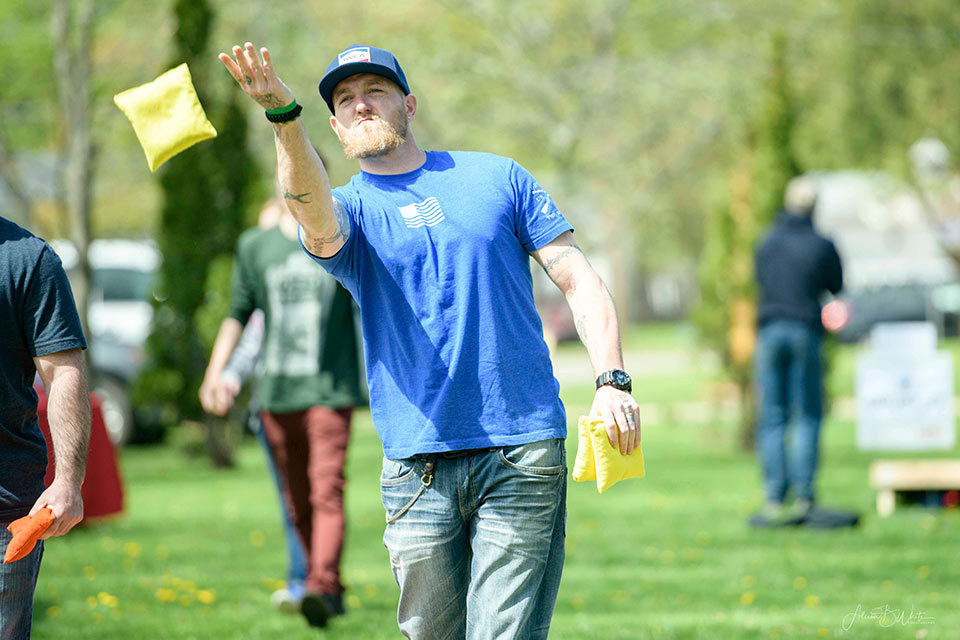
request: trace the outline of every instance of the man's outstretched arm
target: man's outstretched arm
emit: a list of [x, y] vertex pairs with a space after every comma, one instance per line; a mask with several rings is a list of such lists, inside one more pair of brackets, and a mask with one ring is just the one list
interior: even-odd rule
[[[321, 257], [329, 257], [337, 253], [350, 235], [350, 223], [345, 211], [332, 198], [328, 176], [299, 118], [288, 122], [273, 123], [278, 161], [278, 180], [288, 208], [301, 225], [304, 245], [314, 254]], [[268, 50], [262, 47], [259, 53], [249, 41], [242, 48], [238, 44], [232, 48], [233, 57], [221, 52], [218, 57], [244, 92], [265, 109], [277, 109], [291, 104], [294, 99], [293, 93], [277, 76]]]
[[[572, 233], [568, 231], [532, 254], [551, 279], [564, 294], [573, 314], [578, 333], [588, 352], [596, 377], [606, 371], [623, 368], [619, 326], [615, 307], [609, 291], [575, 242]], [[606, 385], [597, 389], [591, 413], [603, 416], [609, 441], [625, 455], [630, 453], [640, 445], [640, 425], [639, 408], [630, 393]]]
[[56, 466], [54, 481], [40, 496], [30, 511], [30, 516], [46, 505], [57, 518], [41, 538], [63, 535], [83, 519], [83, 506], [81, 488], [85, 475], [91, 423], [91, 412], [84, 366], [84, 359], [80, 348], [34, 357], [34, 362], [47, 391], [47, 415], [52, 438]]

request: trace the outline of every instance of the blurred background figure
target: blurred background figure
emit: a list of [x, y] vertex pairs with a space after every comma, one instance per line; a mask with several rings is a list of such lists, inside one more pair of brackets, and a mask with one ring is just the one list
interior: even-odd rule
[[274, 602], [289, 610], [307, 593], [323, 599], [327, 610], [336, 616], [343, 613], [340, 563], [345, 525], [343, 506], [344, 477], [343, 472], [352, 408], [363, 400], [352, 298], [338, 283], [313, 265], [299, 246], [296, 221], [277, 200], [272, 203], [282, 209], [276, 226], [249, 230], [240, 237], [237, 248], [229, 314], [220, 327], [200, 391], [201, 402], [208, 412], [222, 416], [232, 405], [239, 389], [236, 375], [224, 375], [225, 367], [241, 336], [243, 326], [257, 308], [264, 313], [263, 349], [258, 372], [258, 400], [263, 431], [279, 475], [287, 508], [308, 560], [303, 595], [292, 581], [287, 594], [275, 594]]
[[[254, 384], [250, 395], [246, 423], [263, 448], [271, 474], [277, 488], [284, 528], [288, 560], [287, 583], [272, 594], [271, 603], [283, 613], [298, 613], [307, 574], [307, 562], [304, 549], [290, 515], [290, 511], [284, 497], [283, 481], [274, 462], [259, 415], [259, 388]], [[230, 405], [240, 392], [243, 385], [255, 372], [258, 367], [264, 339], [265, 323], [263, 311], [257, 308], [248, 320], [238, 343], [221, 375], [224, 390], [231, 398]], [[283, 212], [283, 205], [276, 199], [270, 199], [259, 212], [258, 229], [271, 229], [277, 225]]]
[[[792, 180], [787, 186], [783, 208], [773, 227], [761, 240], [755, 254], [755, 267], [759, 293], [758, 316], [758, 338], [755, 358], [758, 412], [757, 451], [762, 465], [766, 503], [763, 510], [749, 520], [753, 526], [790, 526], [803, 523], [812, 524], [821, 516], [827, 516], [825, 510], [814, 511], [815, 494], [814, 485], [818, 461], [820, 427], [823, 413], [821, 343], [823, 328], [821, 321], [821, 296], [826, 293], [838, 294], [843, 285], [841, 260], [833, 242], [814, 231], [812, 217], [817, 195], [815, 183], [809, 178], [801, 177]], [[790, 511], [784, 506], [789, 494], [795, 499]]]

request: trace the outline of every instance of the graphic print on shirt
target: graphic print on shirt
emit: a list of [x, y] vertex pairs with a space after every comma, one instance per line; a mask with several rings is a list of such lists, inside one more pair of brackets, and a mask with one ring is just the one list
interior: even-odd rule
[[539, 213], [549, 220], [560, 215], [559, 210], [549, 195], [539, 184], [535, 183], [535, 188], [531, 193], [536, 202]]
[[444, 213], [436, 197], [428, 197], [422, 202], [404, 206], [398, 208], [403, 218], [406, 225], [411, 228], [416, 228], [424, 226], [432, 227], [445, 219]]
[[284, 263], [268, 266], [265, 275], [269, 301], [271, 326], [264, 354], [265, 374], [291, 376], [305, 376], [317, 374], [322, 356], [322, 344], [321, 337], [327, 309], [322, 309], [320, 301], [331, 294], [329, 290], [336, 286], [336, 282], [317, 269], [303, 251], [290, 254]]

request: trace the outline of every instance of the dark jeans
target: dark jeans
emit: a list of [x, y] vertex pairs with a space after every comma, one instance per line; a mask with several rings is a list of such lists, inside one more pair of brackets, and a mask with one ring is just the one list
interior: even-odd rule
[[[821, 360], [820, 351], [821, 334], [818, 330], [800, 321], [776, 320], [763, 325], [759, 332], [756, 356], [757, 399], [759, 412], [757, 439], [757, 449], [762, 464], [767, 500], [782, 503], [791, 489], [795, 498], [814, 500], [814, 478], [818, 462], [819, 435], [822, 416]], [[786, 440], [787, 428], [792, 416], [793, 422], [788, 446]]]
[[286, 501], [291, 512], [291, 516], [307, 554], [309, 566], [305, 586], [308, 591], [338, 593], [344, 589], [340, 581], [340, 564], [345, 528], [343, 493], [346, 481], [343, 472], [346, 455], [352, 409], [333, 409], [317, 406], [307, 410], [288, 413], [261, 412], [261, 420], [279, 473], [282, 478]]
[[[6, 564], [0, 564], [0, 640], [26, 640], [30, 638], [33, 605], [33, 597], [43, 552], [43, 542], [39, 540], [31, 553], [17, 561]], [[1, 522], [0, 527], [0, 558], [5, 552], [7, 547], [13, 535], [7, 530], [8, 522]]]

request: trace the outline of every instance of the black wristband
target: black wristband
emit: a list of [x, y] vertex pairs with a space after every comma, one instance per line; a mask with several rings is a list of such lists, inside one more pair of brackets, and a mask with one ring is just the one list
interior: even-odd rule
[[265, 113], [267, 119], [273, 123], [282, 123], [291, 121], [299, 117], [302, 111], [302, 106], [294, 102], [294, 106], [290, 109], [282, 113], [271, 113], [269, 109]]

